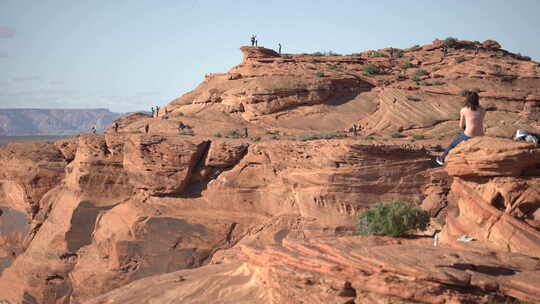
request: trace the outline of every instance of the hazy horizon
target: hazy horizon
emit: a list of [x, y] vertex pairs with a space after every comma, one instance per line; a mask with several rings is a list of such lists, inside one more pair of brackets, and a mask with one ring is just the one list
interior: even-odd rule
[[57, 109], [103, 108], [115, 112], [149, 111], [151, 106], [162, 106], [196, 87], [207, 73], [223, 73], [241, 62], [240, 46], [249, 44], [249, 37], [254, 34], [258, 35], [259, 45], [275, 49], [280, 42], [284, 53], [309, 53], [319, 51], [332, 51], [345, 54], [387, 47], [406, 48], [416, 44], [428, 44], [436, 38], [443, 39], [450, 36], [468, 40], [496, 40], [507, 50], [540, 59], [540, 46], [536, 38], [540, 22], [536, 16], [540, 6], [540, 1], [526, 0], [517, 3], [499, 0], [436, 2], [424, 0], [415, 2], [387, 1], [383, 3], [350, 0], [333, 3], [326, 1], [273, 1], [262, 3], [251, 1], [224, 2], [191, 0], [187, 1], [111, 1], [97, 0], [90, 3], [59, 0], [44, 2], [25, 0], [2, 0], [0, 4], [0, 66], [3, 72], [0, 76], [0, 108], [34, 108]]

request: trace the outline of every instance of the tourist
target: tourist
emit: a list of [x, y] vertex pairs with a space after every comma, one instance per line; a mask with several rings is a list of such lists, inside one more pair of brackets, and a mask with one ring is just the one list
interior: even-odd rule
[[282, 46], [279, 42], [278, 45], [278, 53], [281, 55]]
[[485, 109], [479, 105], [479, 95], [475, 92], [470, 92], [466, 95], [464, 107], [460, 110], [460, 128], [465, 130], [464, 132], [457, 136], [443, 153], [435, 161], [440, 165], [444, 165], [445, 159], [448, 153], [460, 143], [476, 136], [483, 136], [484, 134], [483, 122], [485, 115]]
[[251, 38], [251, 46], [255, 46], [256, 42], [256, 35], [252, 35]]
[[96, 126], [94, 126], [96, 125], [92, 126], [91, 131], [93, 134], [96, 134], [97, 130]]
[[149, 125], [150, 124], [146, 123], [144, 128], [145, 132], [145, 133], [149, 133]]
[[113, 129], [116, 134], [118, 131], [118, 124], [119, 123], [115, 122], [113, 124]]

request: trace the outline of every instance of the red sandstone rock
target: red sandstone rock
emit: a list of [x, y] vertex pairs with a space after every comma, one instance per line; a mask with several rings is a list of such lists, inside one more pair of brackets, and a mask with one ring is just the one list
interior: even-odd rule
[[486, 40], [482, 43], [483, 47], [490, 49], [500, 49], [501, 47], [501, 46], [497, 41], [491, 40]]
[[190, 303], [211, 302], [217, 298], [226, 303], [248, 303], [255, 298], [258, 303], [349, 303], [355, 302], [376, 303], [412, 303], [416, 302], [433, 303], [487, 303], [496, 299], [499, 291], [529, 301], [540, 301], [538, 286], [530, 283], [539, 280], [538, 262], [533, 258], [517, 254], [485, 253], [442, 247], [433, 247], [430, 240], [404, 240], [396, 241], [383, 238], [367, 237], [328, 238], [303, 241], [291, 236], [297, 234], [299, 226], [289, 226], [296, 221], [301, 223], [304, 219], [299, 218], [295, 220], [281, 221], [281, 230], [273, 229], [271, 224], [267, 229], [275, 241], [269, 245], [251, 243], [241, 244], [234, 253], [224, 255], [212, 265], [207, 265], [196, 270], [182, 271], [141, 280], [93, 300], [89, 304], [117, 302], [128, 303], [143, 303], [151, 299], [168, 303]]
[[540, 233], [538, 229], [540, 221], [540, 182], [537, 177], [539, 172], [540, 158], [540, 149], [534, 145], [507, 140], [488, 138], [474, 138], [460, 145], [449, 154], [447, 170], [454, 178], [451, 190], [458, 198], [459, 214], [455, 214], [447, 218], [447, 224], [444, 231], [446, 240], [451, 240], [465, 234], [485, 243], [486, 247], [504, 251], [517, 252], [538, 257], [540, 252]]
[[[136, 113], [117, 120], [120, 130], [55, 143], [9, 146], [0, 150], [2, 163], [0, 204], [19, 210], [32, 206], [33, 219], [22, 247], [26, 247], [0, 275], [1, 297], [16, 303], [31, 299], [38, 303], [144, 303], [150, 301], [187, 303], [220, 301], [234, 303], [354, 303], [422, 302], [435, 303], [486, 303], [503, 293], [526, 301], [539, 301], [537, 265], [540, 219], [538, 204], [538, 150], [532, 145], [485, 137], [462, 143], [448, 156], [448, 176], [440, 169], [433, 169], [429, 156], [419, 147], [447, 143], [457, 131], [462, 89], [482, 89], [482, 104], [490, 110], [486, 118], [487, 135], [510, 136], [518, 127], [537, 132], [535, 95], [540, 80], [538, 63], [516, 60], [511, 53], [487, 48], [474, 55], [473, 42], [463, 41], [444, 58], [440, 52], [441, 40], [432, 45], [406, 50], [407, 59], [363, 56], [325, 56], [295, 55], [283, 57], [265, 48], [242, 48], [245, 60], [227, 73], [207, 75], [199, 87], [167, 105], [168, 119]], [[433, 248], [431, 239], [335, 238], [353, 233], [356, 213], [376, 203], [400, 199], [424, 206], [443, 228], [442, 248]], [[359, 123], [361, 136], [341, 140], [297, 141], [322, 132], [331, 133], [348, 129]], [[464, 245], [453, 241], [461, 234], [473, 235], [478, 241]], [[247, 127], [249, 138], [231, 139], [222, 137], [242, 132]], [[367, 63], [376, 66], [380, 73], [371, 75], [364, 73]], [[0, 244], [0, 257], [15, 247], [6, 242]], [[409, 137], [394, 139], [389, 135], [398, 131]], [[422, 134], [426, 139], [411, 143], [411, 136]], [[397, 80], [398, 73], [410, 80]], [[406, 61], [418, 66], [405, 68]], [[97, 300], [93, 297], [112, 291]]]
[[484, 137], [478, 137], [465, 142], [450, 152], [448, 159], [449, 166], [446, 168], [450, 175], [462, 177], [517, 176], [527, 174], [527, 170], [533, 169], [540, 164], [540, 148], [533, 144], [524, 142], [517, 142], [507, 139]]

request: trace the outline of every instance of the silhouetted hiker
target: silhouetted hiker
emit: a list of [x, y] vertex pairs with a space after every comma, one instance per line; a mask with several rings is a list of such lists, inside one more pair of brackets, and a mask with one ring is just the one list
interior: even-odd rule
[[248, 136], [248, 128], [244, 128], [244, 137], [247, 138]]
[[179, 130], [179, 132], [182, 132], [183, 129], [187, 127], [186, 126], [183, 122], [179, 122], [178, 126]]
[[156, 113], [156, 117], [159, 117], [159, 113], [160, 107], [158, 106], [156, 106], [156, 111], [155, 109]]
[[92, 125], [91, 132], [94, 134], [96, 134], [97, 129], [95, 125], [93, 127]]
[[448, 51], [447, 47], [443, 47], [442, 51], [443, 55], [443, 57], [446, 57], [448, 55]]
[[113, 129], [116, 134], [118, 131], [118, 124], [119, 123], [115, 122], [113, 124]]
[[390, 59], [393, 59], [394, 57], [394, 49], [392, 48], [391, 47], [389, 51], [390, 55]]
[[255, 46], [256, 40], [256, 35], [252, 35], [251, 38], [251, 46]]
[[479, 105], [479, 95], [475, 92], [471, 92], [466, 95], [464, 106], [460, 112], [460, 128], [464, 129], [464, 132], [457, 136], [448, 147], [435, 161], [440, 165], [444, 165], [445, 159], [448, 153], [460, 143], [469, 139], [475, 136], [483, 136], [484, 134], [483, 121], [486, 113], [484, 108]]
[[474, 54], [475, 56], [479, 54], [479, 52], [480, 48], [477, 46], [476, 45]]
[[258, 47], [258, 40], [255, 40], [255, 47]]
[[144, 129], [145, 129], [145, 133], [148, 133], [149, 131], [149, 125], [150, 124], [146, 123]]
[[282, 46], [279, 42], [278, 45], [278, 53], [281, 55]]

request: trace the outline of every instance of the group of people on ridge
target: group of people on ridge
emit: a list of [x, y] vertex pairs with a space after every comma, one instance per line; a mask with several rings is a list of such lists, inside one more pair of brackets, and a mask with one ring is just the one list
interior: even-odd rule
[[[253, 46], [258, 47], [258, 41], [256, 35], [252, 35], [250, 39], [251, 43], [252, 48]], [[281, 43], [278, 43], [278, 53], [281, 54], [282, 47]]]

